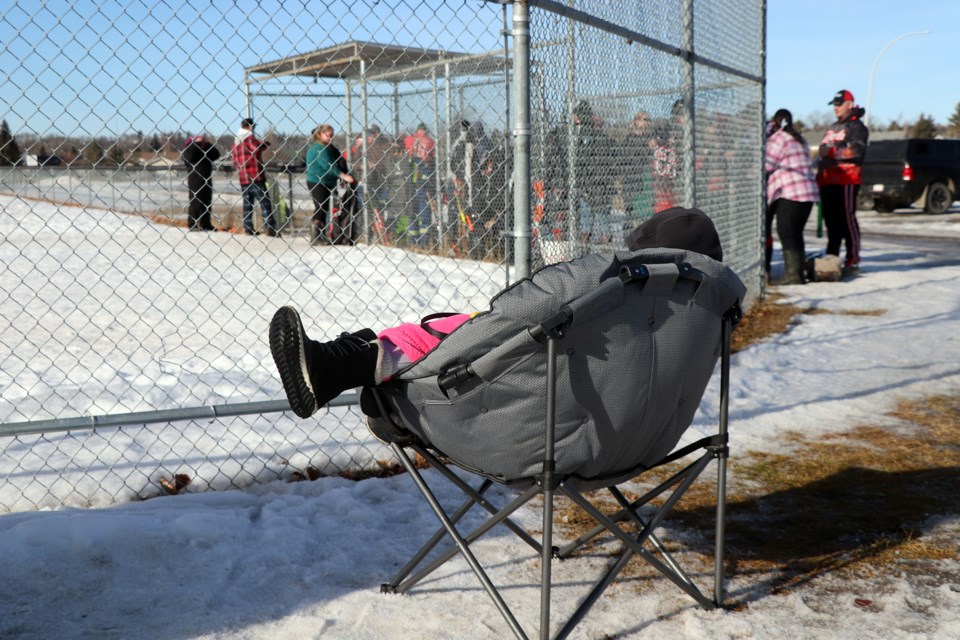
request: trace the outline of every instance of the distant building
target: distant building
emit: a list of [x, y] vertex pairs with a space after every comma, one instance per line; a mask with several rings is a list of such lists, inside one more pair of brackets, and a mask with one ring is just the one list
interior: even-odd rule
[[179, 153], [174, 153], [167, 152], [155, 154], [151, 157], [145, 157], [142, 161], [144, 166], [153, 167], [173, 167], [182, 163]]
[[26, 166], [61, 166], [64, 162], [59, 156], [50, 154], [24, 154], [22, 164]]

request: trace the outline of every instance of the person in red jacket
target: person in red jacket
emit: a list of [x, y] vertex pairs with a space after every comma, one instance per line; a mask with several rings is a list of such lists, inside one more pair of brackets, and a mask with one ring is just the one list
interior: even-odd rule
[[256, 235], [253, 220], [253, 211], [255, 204], [259, 201], [267, 236], [279, 236], [272, 210], [272, 206], [267, 193], [266, 176], [262, 159], [262, 152], [269, 143], [259, 140], [253, 132], [254, 122], [251, 118], [244, 118], [231, 151], [232, 161], [238, 173], [243, 199], [243, 221], [245, 233], [249, 235]]
[[845, 243], [847, 251], [844, 273], [856, 273], [859, 269], [861, 244], [859, 227], [856, 216], [856, 204], [861, 182], [861, 169], [868, 141], [868, 130], [860, 119], [866, 111], [855, 105], [853, 94], [847, 90], [839, 90], [828, 104], [832, 105], [837, 121], [826, 131], [819, 148], [819, 164], [817, 178], [822, 206], [822, 215], [828, 232], [827, 254], [839, 256], [841, 243]]

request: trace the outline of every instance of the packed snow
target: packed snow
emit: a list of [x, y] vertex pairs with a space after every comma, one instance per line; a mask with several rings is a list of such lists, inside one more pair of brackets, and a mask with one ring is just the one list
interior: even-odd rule
[[[113, 638], [156, 640], [180, 638], [481, 639], [509, 638], [510, 631], [464, 561], [456, 558], [406, 595], [381, 595], [379, 585], [393, 576], [438, 524], [407, 475], [356, 482], [334, 477], [296, 483], [274, 482], [239, 490], [170, 496], [100, 508], [57, 508], [0, 515], [0, 639]], [[879, 424], [899, 400], [960, 391], [960, 212], [939, 216], [861, 213], [865, 238], [862, 275], [846, 281], [780, 288], [791, 303], [832, 311], [878, 311], [874, 316], [831, 313], [804, 315], [788, 331], [733, 356], [730, 419], [733, 452], [787, 450], [782, 435], [792, 431], [810, 439], [863, 424]], [[783, 594], [771, 595], [765, 575], [728, 573], [727, 595], [735, 610], [704, 611], [663, 577], [621, 580], [612, 586], [573, 633], [574, 638], [818, 638], [960, 638], [960, 560], [941, 561], [938, 581], [926, 584], [882, 574], [854, 582], [837, 580], [827, 574]], [[534, 636], [539, 622], [539, 560], [510, 534], [496, 531], [474, 547], [524, 628]], [[607, 559], [601, 552], [554, 565], [554, 621], [559, 622], [577, 606], [591, 577], [600, 575]], [[709, 433], [717, 421], [719, 376], [714, 377], [684, 443]], [[924, 535], [956, 537], [960, 532], [960, 514], [940, 515], [923, 523]], [[952, 242], [901, 241], [872, 234], [895, 232], [956, 239]], [[516, 516], [522, 527], [539, 531], [538, 513], [527, 507]], [[446, 483], [433, 483], [441, 502], [456, 499]], [[112, 216], [110, 212], [76, 210], [76, 216]], [[275, 372], [264, 371], [263, 378], [279, 388]], [[844, 516], [811, 512], [811, 518]], [[811, 249], [823, 242], [810, 234]]]

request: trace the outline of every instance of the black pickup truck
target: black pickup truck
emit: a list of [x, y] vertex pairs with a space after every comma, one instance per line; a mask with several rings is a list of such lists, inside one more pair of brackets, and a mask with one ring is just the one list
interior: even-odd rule
[[960, 139], [914, 139], [876, 141], [868, 145], [863, 165], [859, 207], [884, 213], [916, 203], [927, 212], [937, 214], [946, 212], [957, 196], [960, 188]]

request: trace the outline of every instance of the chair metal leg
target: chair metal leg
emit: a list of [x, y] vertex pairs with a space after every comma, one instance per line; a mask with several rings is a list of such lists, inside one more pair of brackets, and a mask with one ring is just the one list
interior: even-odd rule
[[717, 502], [715, 552], [714, 595], [714, 602], [717, 607], [722, 607], [724, 600], [724, 565], [725, 531], [726, 471], [726, 458], [718, 459]]
[[[428, 451], [415, 445], [411, 447], [418, 453], [436, 470], [467, 495], [472, 497], [474, 501], [493, 515], [498, 515], [501, 510], [491, 503], [477, 491], [455, 474], [451, 470]], [[504, 519], [502, 523], [516, 535], [530, 546], [539, 554], [541, 550], [541, 545], [521, 527], [509, 519]]]
[[511, 629], [518, 640], [529, 640], [514, 616], [487, 575], [464, 539], [460, 534], [410, 459], [402, 451], [398, 445], [394, 444], [393, 448], [400, 456], [401, 462], [436, 515], [447, 532], [453, 540], [478, 579]]
[[[643, 520], [636, 511], [632, 508], [627, 499], [619, 490], [617, 487], [608, 487], [609, 491], [616, 499], [621, 506], [625, 509], [640, 531], [648, 531], [646, 538], [654, 548], [660, 555], [664, 562], [679, 575], [686, 575], [680, 565], [669, 552], [659, 538], [653, 531], [649, 529], [649, 523]], [[638, 535], [638, 542], [642, 542], [641, 537], [642, 533]]]
[[547, 339], [546, 379], [545, 442], [542, 476], [543, 498], [543, 532], [541, 556], [541, 603], [540, 636], [541, 640], [549, 640], [551, 600], [553, 539], [553, 510], [555, 458], [554, 454], [556, 390], [556, 343], [558, 336], [552, 333]]
[[560, 489], [563, 493], [595, 519], [636, 554], [640, 556], [705, 608], [709, 610], [714, 608], [713, 602], [704, 596], [684, 572], [677, 573], [642, 546], [649, 535], [649, 529], [643, 532], [635, 538], [625, 532], [612, 520], [598, 509], [578, 492], [568, 488], [561, 484]]
[[612, 584], [616, 577], [634, 555], [634, 549], [627, 547], [614, 565], [610, 567], [605, 575], [597, 582], [592, 590], [581, 603], [578, 608], [558, 633], [555, 640], [564, 640], [582, 620], [607, 588]]
[[541, 603], [540, 636], [541, 640], [549, 640], [552, 574], [552, 548], [553, 526], [553, 489], [545, 488], [543, 495], [543, 534], [541, 558]]
[[[714, 603], [719, 607], [723, 606], [724, 596], [724, 574], [725, 524], [726, 502], [726, 477], [728, 449], [725, 445], [717, 451], [718, 463], [716, 524], [715, 545]], [[721, 358], [720, 403], [719, 427], [720, 435], [726, 439], [728, 433], [731, 344], [733, 321], [728, 313], [723, 319], [721, 334], [722, 348]]]
[[[486, 520], [481, 526], [463, 538], [468, 544], [473, 542], [505, 519], [512, 513], [525, 504], [535, 495], [540, 492], [538, 487], [533, 487], [503, 508], [499, 514]], [[395, 587], [396, 592], [406, 592], [421, 580], [455, 556], [459, 548], [453, 546], [420, 571]]]
[[[446, 535], [446, 530], [441, 526], [437, 531], [396, 575], [390, 582], [381, 585], [381, 592], [397, 592], [397, 588], [408, 574], [419, 565], [430, 552]], [[451, 522], [455, 524], [465, 515], [476, 502], [475, 498], [469, 497], [455, 513], [450, 516]], [[492, 484], [492, 480], [486, 479], [476, 491], [482, 495]]]
[[[550, 633], [553, 559], [565, 557], [599, 535], [609, 532], [623, 544], [622, 551], [555, 636], [556, 640], [566, 639], [635, 555], [642, 559], [708, 610], [723, 606], [728, 419], [731, 319], [724, 317], [722, 338], [720, 433], [682, 447], [660, 461], [660, 465], [682, 460], [699, 451], [698, 457], [639, 498], [631, 501], [615, 486], [607, 487], [621, 508], [608, 516], [581, 493], [557, 475], [554, 446], [556, 418], [557, 340], [562, 339], [565, 328], [563, 313], [540, 326], [537, 339], [546, 341], [546, 405], [543, 468], [536, 482], [499, 511], [484, 495], [493, 483], [487, 478], [476, 490], [417, 442], [405, 444], [424, 457], [430, 465], [466, 494], [467, 500], [452, 514], [446, 513], [405, 450], [396, 441], [392, 445], [401, 462], [440, 521], [441, 527], [386, 588], [402, 594], [459, 553], [463, 556], [517, 639], [527, 640], [526, 634], [471, 550], [470, 545], [498, 524], [503, 524], [537, 552], [541, 559], [541, 604], [539, 640], [550, 640]], [[656, 534], [658, 527], [714, 458], [718, 461], [714, 585], [713, 600], [704, 595]], [[553, 546], [555, 498], [558, 493], [566, 496], [597, 521], [597, 526], [559, 549]], [[539, 493], [543, 495], [542, 538], [538, 541], [511, 520], [509, 516]], [[465, 536], [456, 528], [473, 505], [478, 505], [491, 515], [482, 524]], [[445, 535], [449, 535], [455, 545], [412, 575]], [[642, 517], [637, 510], [658, 497], [666, 498], [649, 518]], [[629, 518], [639, 532], [629, 533], [620, 525]]]
[[[630, 516], [635, 510], [661, 495], [671, 487], [687, 477], [694, 465], [698, 464], [700, 458], [674, 474], [643, 495], [636, 499], [624, 508], [608, 517], [614, 522], [618, 522]], [[599, 525], [558, 549], [557, 557], [566, 558], [578, 548], [590, 540], [606, 531], [606, 527]], [[711, 454], [703, 454], [707, 457]]]

